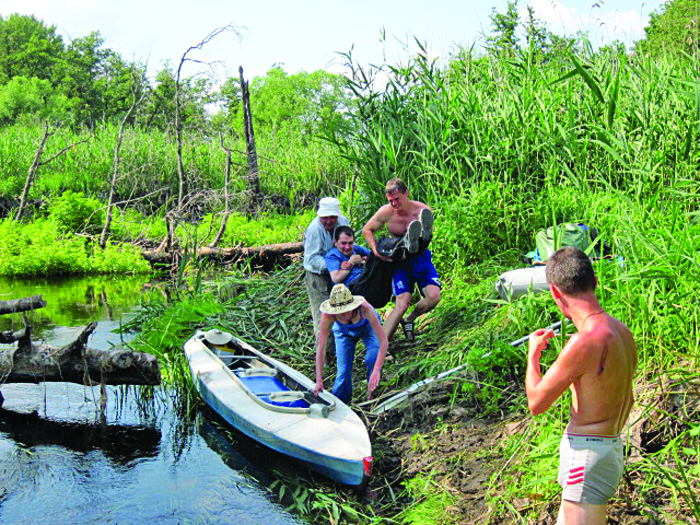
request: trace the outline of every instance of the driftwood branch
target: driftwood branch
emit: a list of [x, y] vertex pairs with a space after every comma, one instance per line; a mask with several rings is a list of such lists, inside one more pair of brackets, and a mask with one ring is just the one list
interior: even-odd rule
[[[0, 383], [69, 382], [91, 386], [99, 384], [115, 385], [120, 384], [147, 385], [159, 385], [161, 380], [159, 363], [154, 355], [118, 348], [107, 351], [93, 349], [86, 346], [88, 338], [96, 328], [97, 323], [90, 323], [72, 343], [60, 348], [56, 348], [44, 345], [35, 345], [31, 342], [29, 325], [22, 331], [9, 335], [18, 343], [18, 347], [0, 351]], [[4, 336], [10, 333], [5, 331]]]
[[[267, 245], [252, 247], [200, 247], [197, 252], [198, 257], [218, 260], [222, 262], [232, 262], [240, 260], [247, 260], [256, 259], [261, 262], [280, 261], [284, 256], [303, 253], [303, 242], [297, 242], [295, 243], [286, 243]], [[175, 256], [181, 256], [181, 253], [175, 254], [156, 250], [142, 251], [142, 256], [152, 264], [170, 264], [174, 260]]]
[[11, 314], [21, 312], [29, 311], [45, 307], [47, 302], [42, 299], [41, 295], [37, 295], [29, 297], [14, 300], [0, 301], [0, 315]]
[[0, 332], [0, 344], [11, 344], [21, 340], [26, 337], [27, 329], [23, 329], [16, 332], [8, 331], [4, 332]]

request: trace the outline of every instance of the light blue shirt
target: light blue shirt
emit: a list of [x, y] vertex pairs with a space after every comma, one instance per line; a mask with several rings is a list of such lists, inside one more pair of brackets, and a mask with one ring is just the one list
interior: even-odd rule
[[[332, 233], [325, 230], [318, 216], [312, 220], [305, 233], [304, 240], [304, 254], [303, 265], [306, 270], [313, 273], [321, 274], [327, 270], [325, 259], [326, 253], [333, 247], [335, 228]], [[341, 214], [338, 218], [336, 226], [349, 225], [347, 218]]]
[[[333, 272], [341, 269], [342, 262], [348, 261], [350, 258], [340, 252], [337, 247], [334, 247], [328, 251], [325, 257], [326, 265], [329, 272]], [[358, 279], [364, 270], [364, 266], [360, 265], [354, 265], [344, 280], [338, 282], [348, 285]], [[353, 247], [353, 253], [367, 258], [372, 252], [365, 247], [354, 244]]]

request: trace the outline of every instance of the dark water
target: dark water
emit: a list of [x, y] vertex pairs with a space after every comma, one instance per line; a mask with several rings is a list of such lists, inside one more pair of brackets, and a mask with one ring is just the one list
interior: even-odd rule
[[[300, 522], [275, 501], [267, 488], [272, 481], [270, 467], [258, 461], [270, 453], [229, 429], [210, 413], [184, 414], [174, 393], [158, 387], [152, 396], [138, 395], [138, 387], [107, 387], [107, 409], [100, 411], [100, 389], [67, 383], [46, 383], [37, 385], [11, 384], [0, 385], [5, 400], [0, 411], [0, 524], [127, 524], [147, 523], [288, 524]], [[119, 343], [119, 336], [110, 332], [139, 302], [144, 284], [138, 280], [89, 281], [73, 280], [57, 285], [0, 282], [0, 300], [42, 293], [49, 304], [31, 317], [38, 337], [53, 345], [62, 345], [76, 336], [87, 322], [99, 320], [98, 329], [88, 343], [94, 348], [108, 348]], [[21, 319], [0, 318], [0, 330], [21, 329]]]

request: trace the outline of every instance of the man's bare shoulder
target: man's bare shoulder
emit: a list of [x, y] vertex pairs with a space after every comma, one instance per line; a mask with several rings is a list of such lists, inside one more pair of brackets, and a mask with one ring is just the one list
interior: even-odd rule
[[432, 209], [426, 204], [422, 202], [418, 201], [409, 201], [411, 202], [411, 206], [420, 209], [430, 209], [432, 212]]
[[372, 219], [378, 219], [383, 222], [387, 222], [393, 215], [394, 211], [390, 205], [387, 204], [380, 207], [374, 215]]
[[625, 360], [632, 358], [636, 363], [636, 348], [632, 334], [625, 324], [608, 315], [607, 319], [592, 324], [586, 330], [579, 332], [573, 336], [569, 343], [574, 343], [577, 353], [583, 361], [582, 365], [586, 368], [592, 367], [596, 369], [602, 356], [607, 356], [609, 352], [615, 349], [629, 356]]
[[581, 372], [583, 372], [588, 361], [592, 353], [594, 353], [596, 345], [584, 334], [575, 332], [565, 344], [556, 361], [567, 364], [568, 366]]

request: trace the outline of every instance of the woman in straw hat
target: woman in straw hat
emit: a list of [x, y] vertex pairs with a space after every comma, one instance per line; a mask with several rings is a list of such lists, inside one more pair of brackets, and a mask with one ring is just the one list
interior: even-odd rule
[[362, 340], [365, 346], [365, 362], [367, 369], [369, 399], [381, 380], [381, 368], [387, 352], [388, 342], [386, 335], [381, 325], [378, 313], [362, 296], [354, 296], [344, 284], [337, 284], [332, 289], [329, 298], [321, 304], [320, 309], [322, 313], [316, 356], [316, 395], [323, 389], [323, 368], [325, 357], [325, 345], [331, 329], [335, 338], [337, 369], [337, 376], [331, 393], [347, 404], [352, 398], [352, 369], [357, 341]]

